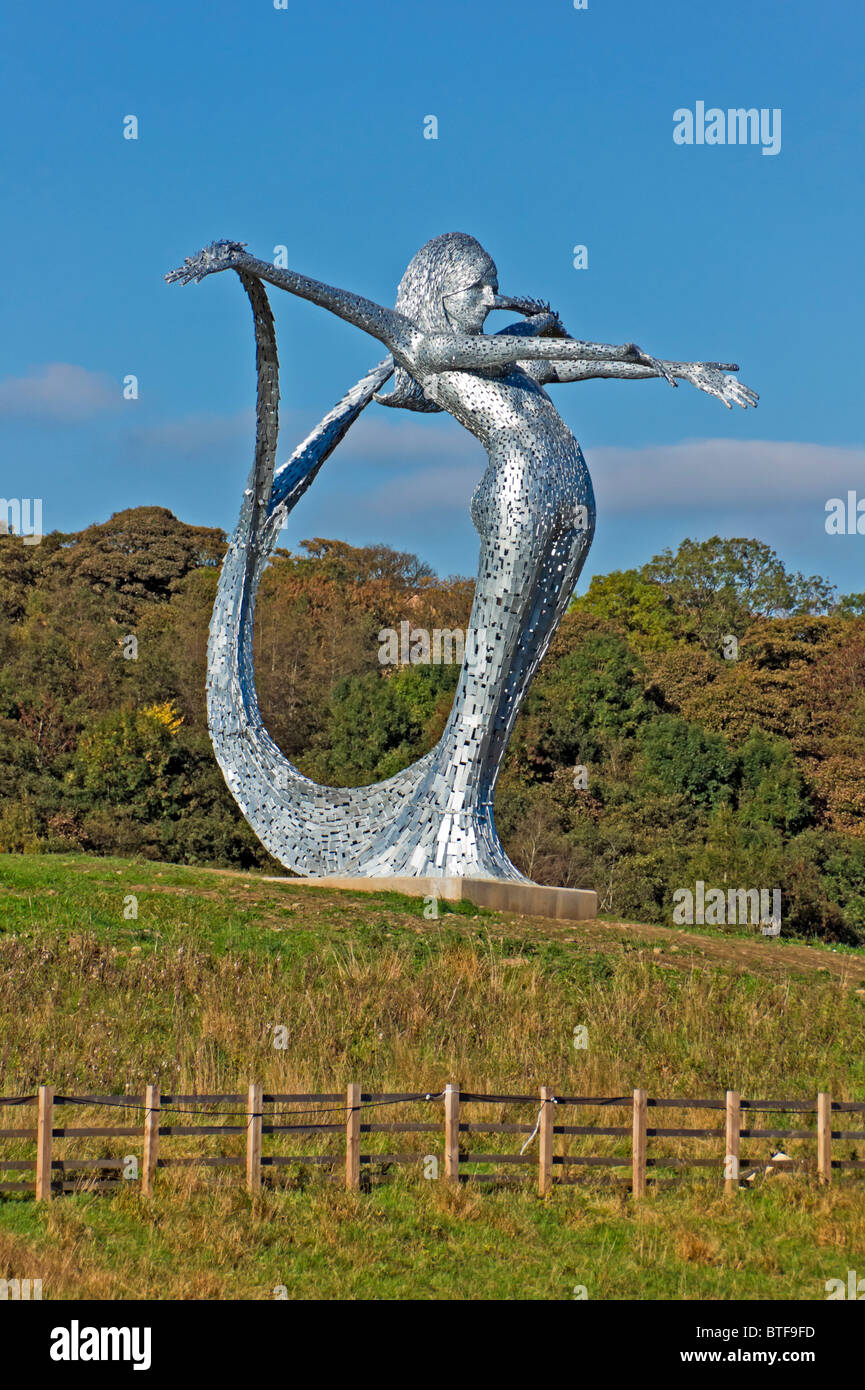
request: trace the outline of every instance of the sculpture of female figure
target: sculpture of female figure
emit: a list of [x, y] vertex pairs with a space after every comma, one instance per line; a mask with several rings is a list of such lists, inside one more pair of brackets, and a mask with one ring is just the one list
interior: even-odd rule
[[[412, 259], [400, 283], [395, 310], [255, 259], [238, 243], [216, 242], [165, 278], [185, 283], [228, 268], [237, 270], [253, 305], [258, 353], [258, 419], [256, 459], [241, 516], [224, 564], [211, 627], [208, 676], [208, 716], [216, 754], [231, 789], [259, 837], [279, 861], [303, 874], [491, 877], [524, 880], [499, 843], [492, 814], [496, 780], [521, 702], [570, 600], [591, 543], [595, 521], [594, 492], [582, 453], [544, 387], [595, 378], [687, 380], [727, 404], [756, 405], [756, 395], [730, 375], [734, 364], [658, 362], [631, 344], [616, 346], [573, 340], [547, 305], [499, 296], [495, 264], [475, 239], [453, 232], [428, 241]], [[396, 408], [447, 411], [484, 444], [489, 463], [471, 501], [471, 517], [480, 537], [480, 561], [465, 657], [449, 720], [437, 746], [415, 764], [381, 784], [349, 789], [321, 787], [298, 773], [263, 728], [255, 691], [251, 649], [256, 586], [285, 518], [347, 430], [371, 399]], [[263, 280], [311, 300], [361, 328], [386, 346], [389, 355], [346, 395], [282, 468], [274, 470], [278, 397], [276, 346]], [[525, 320], [493, 336], [483, 332], [486, 315], [495, 308], [520, 313]], [[393, 372], [395, 380], [391, 395], [378, 394]]]

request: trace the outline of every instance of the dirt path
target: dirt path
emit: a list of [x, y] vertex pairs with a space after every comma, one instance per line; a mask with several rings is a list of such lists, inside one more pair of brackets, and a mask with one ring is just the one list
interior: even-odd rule
[[644, 941], [662, 963], [674, 965], [705, 963], [709, 961], [737, 965], [740, 969], [774, 974], [823, 972], [837, 978], [843, 983], [856, 987], [865, 985], [865, 957], [785, 941], [781, 938], [757, 936], [752, 940], [735, 936], [717, 936], [664, 927], [639, 924], [594, 921], [579, 924], [580, 937], [575, 937], [572, 928], [567, 939], [586, 939], [598, 946], [610, 944], [611, 939]]

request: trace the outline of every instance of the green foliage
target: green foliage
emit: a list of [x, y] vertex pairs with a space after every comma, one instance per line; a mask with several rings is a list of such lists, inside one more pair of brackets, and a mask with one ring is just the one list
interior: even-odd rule
[[530, 691], [517, 737], [518, 759], [527, 776], [547, 779], [556, 765], [587, 764], [603, 757], [608, 750], [634, 737], [639, 726], [657, 710], [644, 681], [642, 663], [616, 633], [588, 631], [580, 642], [554, 663], [542, 669]]
[[865, 616], [865, 592], [841, 596], [835, 611], [842, 616], [856, 616], [861, 617]]
[[[684, 540], [675, 553], [668, 548], [638, 570], [620, 572], [594, 579], [585, 597], [576, 601], [575, 607], [610, 620], [640, 649], [655, 650], [667, 648], [682, 638], [698, 642], [709, 651], [719, 652], [725, 636], [742, 636], [750, 620], [757, 616], [774, 617], [825, 613], [836, 608], [833, 587], [819, 577], [789, 571], [766, 543], [744, 538], [726, 539], [716, 536], [702, 542]], [[843, 613], [855, 613], [856, 595], [840, 601]]]
[[0, 853], [10, 853], [29, 854], [37, 852], [42, 846], [38, 831], [37, 819], [32, 806], [27, 798], [16, 801], [8, 802], [0, 808]]
[[446, 714], [460, 672], [456, 665], [418, 665], [398, 667], [387, 679], [372, 673], [339, 682], [333, 692], [324, 729], [317, 741], [320, 749], [308, 762], [324, 780], [350, 785], [388, 778], [426, 751], [427, 733], [437, 713]]
[[644, 579], [658, 584], [679, 612], [691, 616], [694, 633], [704, 645], [715, 650], [724, 634], [741, 634], [749, 618], [759, 615], [778, 616], [825, 612], [833, 606], [834, 588], [819, 577], [789, 572], [769, 545], [752, 539], [725, 539], [715, 536], [703, 542], [683, 541], [674, 555], [668, 548], [639, 571]]
[[411, 553], [395, 551], [383, 544], [358, 548], [341, 541], [317, 537], [301, 542], [305, 555], [295, 558], [294, 563], [299, 575], [341, 584], [368, 583], [375, 580], [396, 584], [410, 591], [434, 579], [434, 570]]
[[806, 790], [804, 777], [796, 764], [791, 745], [785, 740], [772, 738], [756, 727], [740, 750], [739, 759], [740, 770], [739, 819], [744, 826], [754, 828], [767, 826], [795, 835], [814, 819], [815, 810]]
[[171, 713], [166, 716], [155, 706], [140, 710], [122, 710], [106, 715], [80, 736], [70, 778], [87, 793], [89, 799], [109, 806], [125, 808], [134, 819], [147, 820], [164, 813], [182, 791], [183, 756], [177, 745], [176, 735], [179, 724]]
[[133, 619], [145, 604], [164, 601], [174, 593], [186, 575], [200, 566], [214, 566], [220, 563], [225, 549], [225, 538], [222, 532], [211, 528], [187, 526], [166, 509], [158, 507], [141, 507], [114, 514], [107, 522], [92, 526], [74, 536], [63, 536], [60, 548], [53, 551], [47, 573], [65, 584], [80, 583], [107, 601], [104, 606], [122, 619]]
[[648, 580], [638, 570], [626, 570], [593, 577], [586, 595], [574, 601], [573, 608], [607, 621], [626, 633], [634, 648], [653, 650], [669, 649], [683, 634], [683, 624], [674, 607], [673, 600], [659, 583]]
[[662, 714], [642, 728], [639, 741], [645, 777], [659, 795], [678, 794], [688, 798], [696, 805], [709, 810], [732, 796], [737, 762], [724, 741], [719, 735], [708, 734], [699, 727], [671, 714]]

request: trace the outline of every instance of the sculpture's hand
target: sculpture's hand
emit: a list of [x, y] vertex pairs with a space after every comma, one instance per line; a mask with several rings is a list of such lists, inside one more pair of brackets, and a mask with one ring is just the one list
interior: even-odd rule
[[493, 308], [519, 313], [527, 317], [535, 316], [552, 312], [548, 302], [529, 298], [520, 297], [502, 296], [497, 294], [494, 301]]
[[567, 338], [570, 336], [564, 326], [557, 312], [544, 305], [540, 306], [525, 318], [525, 324], [530, 327], [534, 335], [541, 337]]
[[569, 336], [557, 312], [552, 310], [549, 302], [528, 298], [505, 297], [497, 295], [493, 308], [507, 310], [521, 314], [532, 327], [532, 331], [536, 336], [565, 337]]
[[664, 377], [673, 387], [677, 387], [678, 383], [665, 363], [646, 354], [633, 343], [628, 343], [624, 349], [626, 361], [631, 361], [643, 366], [650, 368], [660, 376]]
[[177, 282], [183, 284], [198, 282], [207, 275], [233, 267], [236, 255], [244, 250], [246, 244], [224, 240], [215, 241], [194, 256], [186, 258], [183, 265], [165, 275], [165, 280], [169, 283]]
[[548, 337], [566, 338], [570, 336], [557, 312], [545, 306], [537, 311], [538, 322], [547, 321], [539, 332], [539, 336]]
[[682, 375], [700, 390], [717, 398], [729, 409], [735, 404], [746, 410], [750, 406], [757, 408], [758, 394], [727, 373], [738, 371], [738, 365], [710, 362], [689, 364]]
[[515, 309], [527, 317], [534, 317], [540, 315], [554, 314], [557, 319], [558, 315], [551, 309], [551, 305], [546, 301], [531, 299], [520, 299], [512, 302]]

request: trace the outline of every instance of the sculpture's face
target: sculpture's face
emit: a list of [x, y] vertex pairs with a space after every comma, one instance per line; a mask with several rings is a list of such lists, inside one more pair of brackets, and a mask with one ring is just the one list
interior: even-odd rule
[[486, 316], [496, 305], [498, 294], [498, 279], [495, 267], [491, 265], [483, 275], [472, 284], [461, 290], [445, 295], [443, 301], [448, 320], [454, 329], [462, 333], [475, 334], [482, 332]]

